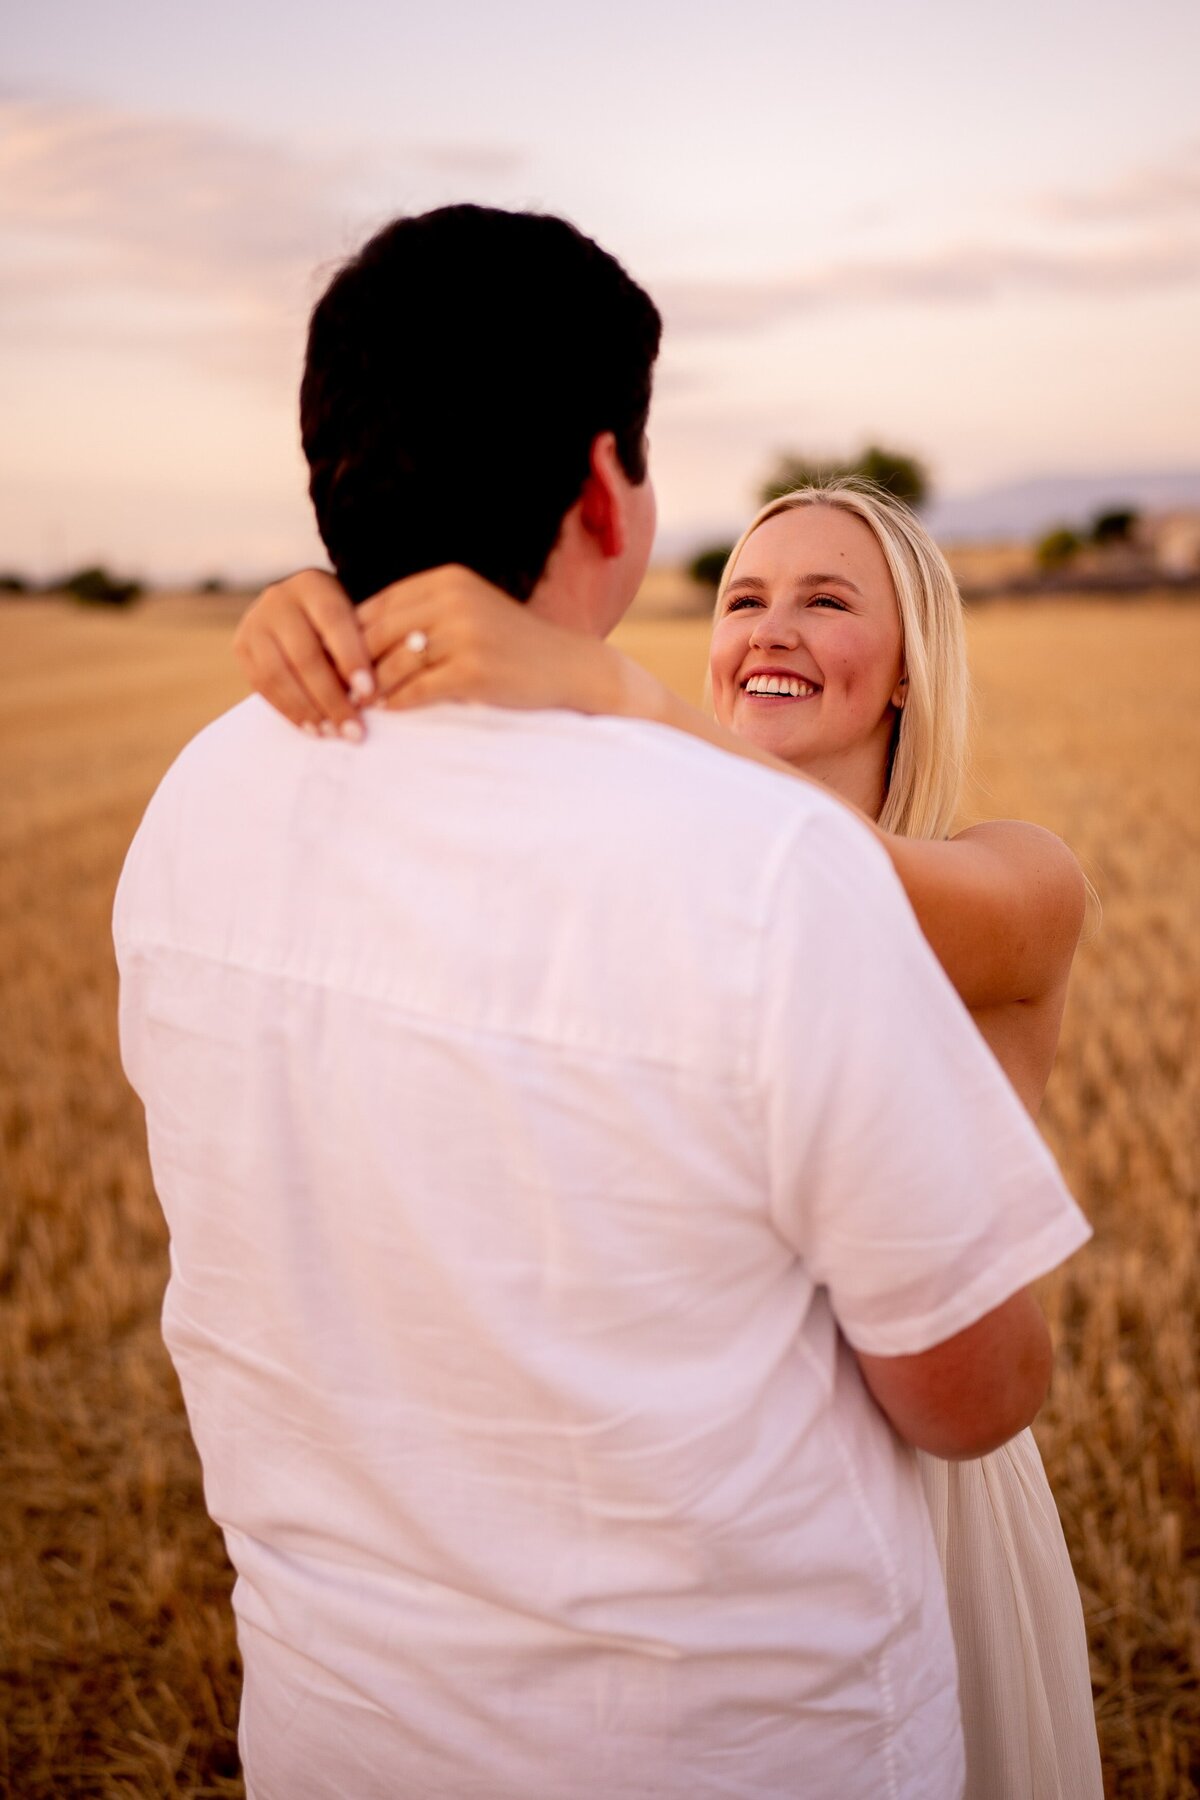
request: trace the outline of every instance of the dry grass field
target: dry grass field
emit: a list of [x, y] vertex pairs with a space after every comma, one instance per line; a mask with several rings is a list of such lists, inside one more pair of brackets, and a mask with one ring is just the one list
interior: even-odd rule
[[[109, 911], [122, 856], [153, 786], [179, 745], [241, 691], [228, 656], [228, 625], [183, 607], [111, 617], [53, 602], [5, 602], [0, 609], [0, 907], [5, 1030], [0, 1038], [4, 1179], [0, 1216], [0, 1669], [0, 1792], [30, 1799], [240, 1795], [236, 1749], [237, 1665], [222, 1547], [204, 1515], [198, 1470], [157, 1328], [166, 1246], [145, 1160], [141, 1116], [117, 1066]], [[970, 628], [980, 714], [974, 813], [1038, 819], [1075, 845], [1103, 900], [1103, 923], [1081, 952], [1044, 1126], [1097, 1230], [1094, 1244], [1044, 1287], [1060, 1351], [1053, 1394], [1037, 1428], [1084, 1596], [1108, 1792], [1170, 1800], [1195, 1792], [1200, 1756], [1200, 1411], [1195, 1332], [1200, 1280], [1196, 1238], [1200, 921], [1200, 608], [1151, 601], [988, 606]], [[703, 670], [705, 625], [644, 621], [626, 627], [625, 645], [692, 694]]]

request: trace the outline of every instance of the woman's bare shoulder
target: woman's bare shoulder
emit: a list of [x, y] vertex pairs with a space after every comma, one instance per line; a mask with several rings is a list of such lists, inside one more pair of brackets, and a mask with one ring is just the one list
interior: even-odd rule
[[1022, 820], [995, 820], [972, 824], [950, 840], [989, 860], [1000, 883], [1020, 891], [1025, 905], [1031, 908], [1047, 941], [1066, 946], [1068, 958], [1073, 954], [1082, 927], [1089, 888], [1078, 859], [1065, 841], [1047, 828]]
[[1078, 861], [1073, 852], [1063, 839], [1047, 828], [1031, 822], [1011, 819], [997, 819], [973, 823], [955, 834], [952, 840], [957, 842], [968, 841], [1003, 845], [1007, 844], [1033, 855], [1040, 854], [1056, 860], [1064, 860], [1078, 868]]

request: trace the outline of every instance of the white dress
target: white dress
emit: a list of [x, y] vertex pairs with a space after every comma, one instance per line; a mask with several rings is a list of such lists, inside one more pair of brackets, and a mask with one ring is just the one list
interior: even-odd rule
[[949, 1463], [918, 1453], [921, 1475], [945, 1577], [958, 1662], [967, 1769], [966, 1800], [1099, 1800], [1103, 1793], [1082, 1607], [1057, 1511], [1032, 1432], [1027, 1430], [983, 1459]]

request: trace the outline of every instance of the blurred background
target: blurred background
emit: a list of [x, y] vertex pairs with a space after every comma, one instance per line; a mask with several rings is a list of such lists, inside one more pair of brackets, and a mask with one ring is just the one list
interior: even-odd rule
[[322, 556], [307, 507], [295, 401], [308, 310], [339, 260], [393, 214], [463, 199], [564, 213], [619, 256], [662, 305], [667, 329], [650, 429], [661, 520], [654, 567], [618, 641], [691, 699], [700, 693], [715, 570], [764, 491], [819, 469], [863, 467], [911, 497], [948, 549], [965, 594], [977, 720], [966, 815], [1034, 819], [1070, 842], [1100, 895], [1079, 954], [1042, 1128], [1097, 1230], [1093, 1244], [1040, 1287], [1058, 1346], [1056, 1381], [1036, 1429], [1081, 1588], [1107, 1793], [1170, 1800], [1200, 1792], [1200, 1430], [1197, 1121], [1200, 1112], [1200, 153], [1200, 11], [1194, 0], [806, 3], [802, 0], [620, 0], [580, 9], [540, 0], [383, 7], [356, 0], [210, 0], [206, 7], [48, 0], [0, 14], [0, 1113], [0, 1793], [35, 1800], [242, 1796], [236, 1744], [239, 1673], [223, 1544], [205, 1513], [198, 1468], [158, 1323], [168, 1253], [137, 1105], [119, 1070], [109, 918], [117, 873], [148, 797], [184, 741], [245, 692], [230, 653], [231, 625], [258, 583]]
[[1200, 106], [1200, 11], [1188, 0], [1016, 1], [1000, 9], [940, 0], [819, 7], [781, 0], [613, 0], [586, 13], [545, 0], [383, 8], [364, 0], [214, 0], [203, 9], [55, 0], [8, 12], [0, 28], [0, 392], [0, 550], [13, 572], [41, 582], [93, 562], [147, 582], [258, 581], [316, 556], [297, 442], [295, 398], [307, 312], [334, 264], [391, 215], [461, 199], [562, 212], [612, 250], [661, 303], [667, 326], [652, 426], [661, 511], [660, 562], [732, 536], [778, 452], [845, 460], [873, 441], [917, 454], [930, 471], [932, 525], [951, 539], [1029, 538], [1121, 506], [1162, 512], [1200, 503]]

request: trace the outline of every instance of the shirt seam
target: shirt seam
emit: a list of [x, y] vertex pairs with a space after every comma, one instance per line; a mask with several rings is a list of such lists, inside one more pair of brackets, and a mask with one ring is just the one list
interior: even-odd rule
[[[792, 818], [775, 846], [764, 882], [765, 910], [758, 923], [754, 995], [756, 999], [766, 994], [768, 971], [766, 967], [768, 930], [772, 919], [779, 908], [779, 891], [782, 886], [788, 861], [810, 825], [822, 815], [807, 812]], [[755, 1070], [753, 1086], [756, 1103], [754, 1126], [755, 1141], [760, 1147], [760, 1170], [770, 1223], [782, 1242], [792, 1244], [779, 1213], [779, 1199], [772, 1156], [769, 1111], [769, 1072], [764, 1075], [762, 1064], [762, 1046], [760, 1037], [755, 1055], [746, 1054], [747, 1067]], [[751, 1019], [758, 1017], [757, 1006], [748, 1009]]]
[[181, 945], [166, 938], [142, 936], [115, 938], [117, 951], [132, 958], [158, 952], [187, 959], [225, 971], [237, 971], [275, 981], [299, 985], [388, 1008], [447, 1036], [472, 1036], [571, 1052], [593, 1061], [634, 1063], [661, 1069], [711, 1085], [722, 1084], [744, 1105], [755, 1084], [750, 1071], [726, 1066], [708, 1071], [700, 1064], [643, 1047], [604, 1044], [563, 1033], [551, 1035], [520, 1027], [498, 1027], [483, 1020], [464, 1020], [428, 1011], [409, 1001], [384, 997], [358, 984], [335, 981], [312, 972], [285, 968], [273, 963]]
[[[894, 1636], [903, 1638], [905, 1619], [897, 1569], [887, 1551], [887, 1540], [868, 1502], [858, 1467], [843, 1434], [835, 1407], [830, 1402], [825, 1409], [825, 1415], [850, 1490], [883, 1574], [883, 1582]], [[888, 1800], [900, 1800], [895, 1754], [895, 1735], [897, 1724], [895, 1689], [889, 1666], [889, 1650], [886, 1644], [880, 1648], [877, 1658], [877, 1681], [886, 1723], [883, 1747]], [[801, 1333], [797, 1342], [819, 1388], [824, 1388], [825, 1371], [811, 1344]]]

